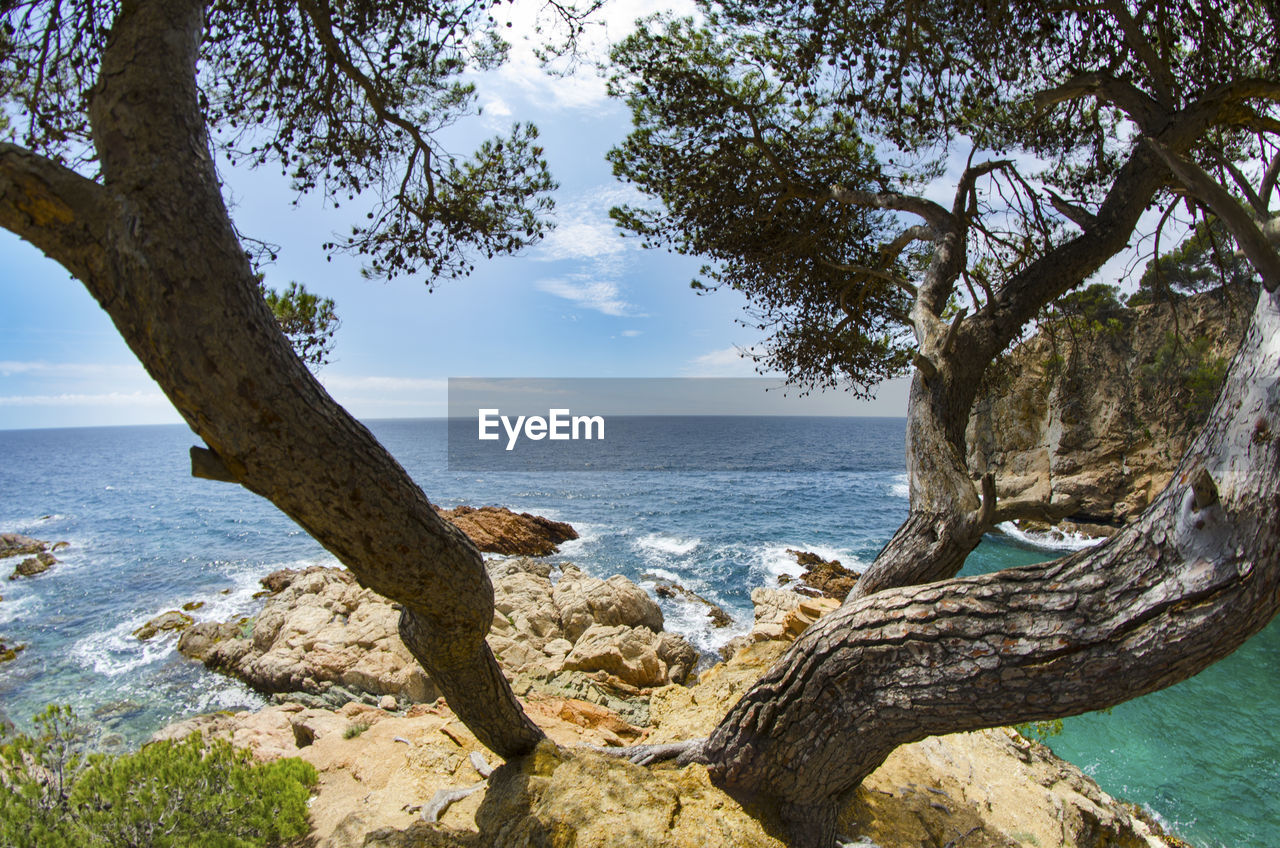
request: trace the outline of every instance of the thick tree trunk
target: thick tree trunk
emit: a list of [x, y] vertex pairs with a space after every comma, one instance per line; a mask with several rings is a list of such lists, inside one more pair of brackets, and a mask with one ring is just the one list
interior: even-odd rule
[[721, 782], [738, 793], [775, 796], [795, 820], [819, 822], [818, 828], [796, 827], [797, 845], [831, 845], [821, 810], [830, 810], [897, 746], [935, 734], [1076, 714], [1109, 706], [1181, 681], [1228, 654], [1268, 623], [1280, 607], [1280, 294], [1264, 292], [1209, 422], [1182, 462], [1170, 486], [1137, 521], [1104, 545], [1054, 562], [970, 578], [888, 590], [843, 607], [808, 630], [781, 661], [728, 714], [704, 746], [701, 755]]
[[530, 750], [543, 735], [521, 710], [485, 641], [493, 616], [493, 593], [481, 557], [466, 536], [438, 517], [419, 488], [368, 431], [332, 400], [292, 351], [262, 299], [222, 199], [197, 95], [196, 67], [203, 30], [203, 3], [192, 0], [124, 2], [102, 58], [100, 79], [90, 98], [90, 119], [102, 173], [101, 186], [10, 145], [0, 148], [0, 223], [39, 246], [83, 281], [176, 408], [243, 486], [271, 500], [344, 563], [362, 584], [404, 604], [401, 630], [408, 647], [438, 683], [452, 707], [483, 743], [507, 758]]

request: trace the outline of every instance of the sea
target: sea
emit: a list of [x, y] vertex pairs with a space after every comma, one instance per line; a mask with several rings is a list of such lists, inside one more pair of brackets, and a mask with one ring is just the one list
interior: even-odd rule
[[[259, 579], [275, 569], [339, 563], [273, 506], [239, 487], [190, 477], [188, 447], [199, 442], [183, 425], [0, 431], [0, 530], [68, 544], [51, 570], [34, 578], [0, 582], [0, 642], [27, 645], [15, 660], [0, 665], [0, 709], [22, 729], [46, 703], [68, 703], [90, 724], [100, 747], [126, 751], [171, 721], [203, 712], [258, 707], [266, 700], [241, 684], [178, 655], [172, 633], [141, 642], [131, 634], [150, 618], [195, 601], [195, 620], [224, 620], [260, 610]], [[735, 620], [731, 627], [713, 629], [702, 607], [677, 598], [660, 600], [667, 628], [683, 633], [707, 656], [752, 623], [750, 591], [802, 573], [788, 549], [811, 551], [859, 570], [872, 560], [907, 514], [903, 419], [764, 417], [734, 422], [732, 453], [741, 463], [712, 463], [702, 470], [671, 470], [659, 440], [634, 442], [653, 456], [624, 466], [643, 470], [540, 472], [449, 471], [445, 419], [368, 421], [370, 429], [439, 506], [494, 504], [570, 522], [582, 536], [552, 557], [603, 577], [620, 573], [652, 590], [657, 581], [675, 581], [722, 606]], [[1100, 713], [1070, 718], [1046, 744], [1093, 776], [1108, 792], [1142, 806], [1197, 848], [1280, 846], [1280, 622], [1275, 622], [1234, 654], [1191, 680]], [[1033, 537], [1008, 527], [984, 540], [965, 568], [974, 573], [1047, 560], [1090, 543], [1085, 539]], [[797, 456], [792, 470], [778, 457]]]

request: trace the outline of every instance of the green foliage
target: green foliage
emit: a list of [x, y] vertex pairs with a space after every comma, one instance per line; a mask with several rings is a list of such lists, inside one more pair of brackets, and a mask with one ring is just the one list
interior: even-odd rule
[[269, 289], [260, 281], [260, 288], [267, 303], [276, 317], [282, 331], [290, 341], [296, 353], [309, 365], [317, 367], [327, 364], [333, 348], [333, 337], [340, 324], [333, 299], [320, 297], [310, 293], [303, 285], [292, 281], [284, 291]]
[[883, 215], [849, 207], [833, 210], [825, 203], [831, 184], [859, 186], [881, 179], [880, 162], [833, 99], [792, 100], [793, 91], [778, 83], [774, 70], [788, 62], [788, 45], [748, 33], [730, 33], [684, 20], [653, 19], [614, 49], [613, 94], [627, 97], [636, 130], [609, 157], [616, 174], [662, 204], [661, 210], [629, 206], [612, 210], [613, 219], [648, 245], [712, 259], [693, 286], [700, 291], [725, 286], [744, 293], [750, 304], [750, 323], [774, 333], [761, 364], [783, 371], [793, 382], [811, 386], [845, 383], [859, 393], [906, 368], [908, 339], [899, 316], [909, 305], [905, 293], [886, 278], [866, 279], [851, 267], [876, 264], [878, 239], [886, 230]]
[[1256, 281], [1256, 272], [1244, 257], [1236, 255], [1233, 242], [1221, 220], [1214, 217], [1199, 220], [1189, 235], [1173, 250], [1149, 261], [1140, 280], [1138, 289], [1126, 301], [1131, 306], [1178, 299], [1188, 295], [1218, 287], [1254, 285]]
[[[354, 201], [364, 206], [364, 222], [328, 248], [366, 255], [370, 273], [388, 277], [425, 271], [431, 280], [469, 274], [475, 257], [513, 252], [539, 239], [547, 231], [553, 183], [534, 127], [522, 123], [462, 154], [442, 144], [442, 131], [479, 112], [472, 75], [501, 65], [508, 50], [487, 4], [461, 0], [378, 0], [240, 3], [219, 1], [207, 4], [199, 76], [200, 101], [213, 143], [233, 160], [256, 166], [278, 166], [300, 192], [319, 192], [336, 206]], [[34, 151], [91, 171], [93, 145], [86, 106], [113, 21], [128, 5], [117, 2], [66, 3], [30, 0], [0, 5], [0, 97], [21, 144]], [[567, 20], [579, 13], [567, 2], [557, 9]]]
[[363, 723], [352, 723], [343, 731], [343, 738], [349, 740], [359, 736], [369, 729], [370, 725]]
[[222, 740], [205, 741], [195, 734], [183, 741], [153, 743], [134, 753], [118, 756], [80, 753], [85, 734], [68, 707], [52, 706], [36, 717], [37, 733], [18, 735], [0, 745], [0, 842], [13, 848], [184, 848], [195, 844], [217, 848], [250, 848], [277, 845], [306, 833], [309, 789], [317, 780], [314, 768], [301, 760], [287, 759], [264, 764], [254, 762], [250, 754]]
[[1125, 330], [1132, 316], [1121, 301], [1119, 289], [1115, 286], [1102, 283], [1096, 283], [1069, 293], [1058, 299], [1049, 309], [1049, 321], [1067, 329], [1075, 339], [1094, 337], [1101, 335], [1118, 336]]
[[1063, 718], [1022, 723], [1014, 726], [1014, 730], [1030, 741], [1044, 742], [1048, 739], [1060, 735], [1064, 728]]
[[1169, 332], [1150, 363], [1144, 366], [1141, 376], [1144, 388], [1153, 394], [1162, 394], [1171, 398], [1189, 425], [1195, 425], [1204, 420], [1219, 393], [1229, 365], [1229, 358], [1221, 354], [1211, 339], [1201, 336], [1186, 339], [1173, 332]]

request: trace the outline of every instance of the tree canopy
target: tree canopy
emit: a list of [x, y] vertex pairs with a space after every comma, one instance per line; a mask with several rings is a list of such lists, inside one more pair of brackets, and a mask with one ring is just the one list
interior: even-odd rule
[[[553, 186], [534, 125], [521, 122], [466, 154], [451, 151], [440, 132], [476, 111], [475, 86], [466, 75], [501, 65], [508, 51], [485, 0], [398, 3], [375, 0], [337, 4], [314, 0], [260, 3], [213, 2], [207, 5], [199, 54], [199, 100], [213, 149], [234, 162], [278, 166], [300, 192], [319, 192], [333, 204], [351, 203], [364, 214], [348, 236], [327, 246], [364, 255], [369, 273], [391, 277], [422, 273], [428, 282], [469, 273], [477, 258], [515, 252], [545, 234]], [[90, 174], [96, 171], [91, 124], [86, 108], [114, 22], [129, 11], [129, 3], [94, 0], [73, 3], [11, 2], [0, 3], [0, 99], [13, 106], [11, 134], [23, 147]]]

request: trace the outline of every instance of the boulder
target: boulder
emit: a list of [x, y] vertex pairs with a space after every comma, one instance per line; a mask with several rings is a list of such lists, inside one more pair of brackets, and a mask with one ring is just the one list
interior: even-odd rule
[[553, 589], [553, 600], [559, 611], [561, 624], [566, 638], [575, 642], [593, 623], [634, 627], [646, 627], [655, 633], [663, 629], [663, 615], [656, 602], [642, 589], [621, 575], [616, 575], [604, 580], [585, 574], [575, 566], [566, 564], [562, 568], [563, 574]]
[[[302, 571], [276, 571], [262, 580], [271, 593], [256, 619], [196, 624], [179, 639], [179, 652], [241, 678], [259, 690], [280, 694], [317, 706], [337, 706], [355, 697], [373, 702], [388, 694], [403, 702], [430, 702], [439, 692], [398, 637], [399, 610], [389, 600], [358, 585], [348, 571], [313, 566]], [[545, 680], [566, 671], [604, 672], [630, 698], [642, 688], [684, 680], [697, 663], [697, 653], [681, 636], [661, 632], [662, 613], [644, 591], [619, 575], [601, 581], [568, 564], [555, 587], [551, 581], [552, 565], [532, 559], [518, 558], [488, 563], [495, 594], [495, 613], [488, 643], [507, 674]], [[575, 657], [576, 643], [595, 625], [603, 625]]]
[[480, 507], [459, 506], [448, 511], [435, 506], [438, 513], [465, 533], [481, 551], [508, 555], [545, 556], [556, 552], [558, 543], [579, 538], [572, 525], [525, 513], [515, 513], [508, 509], [490, 506]]
[[151, 619], [132, 633], [135, 637], [143, 641], [149, 640], [161, 632], [183, 630], [195, 624], [192, 616], [177, 610], [169, 610]]
[[32, 556], [49, 549], [49, 543], [16, 533], [0, 533], [0, 559], [16, 556]]
[[733, 619], [723, 608], [694, 591], [679, 584], [651, 574], [644, 574], [643, 578], [655, 581], [655, 594], [660, 598], [679, 598], [707, 606], [707, 614], [715, 628], [721, 628], [733, 624]]
[[802, 584], [819, 592], [822, 596], [842, 602], [856, 583], [859, 575], [841, 564], [839, 560], [825, 560], [816, 554], [811, 552], [788, 549], [787, 553], [796, 557], [798, 564], [807, 569], [799, 579]]
[[9, 576], [10, 581], [21, 577], [28, 577], [45, 572], [58, 561], [50, 552], [40, 551], [35, 555], [22, 560]]

